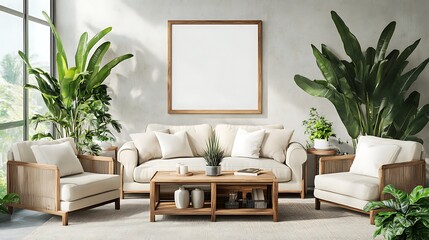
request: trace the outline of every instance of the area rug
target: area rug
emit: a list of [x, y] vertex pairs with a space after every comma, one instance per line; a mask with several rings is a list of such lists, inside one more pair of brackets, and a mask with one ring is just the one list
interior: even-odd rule
[[24, 239], [124, 239], [128, 240], [137, 239], [184, 239], [191, 240], [196, 239], [200, 240], [221, 239], [268, 239], [371, 239], [375, 227], [369, 224], [369, 219], [367, 215], [357, 213], [322, 203], [322, 209], [318, 211], [314, 210], [314, 199], [283, 198], [279, 199], [279, 222], [272, 222], [272, 218], [267, 216], [217, 216], [217, 222], [210, 222], [210, 216], [156, 216], [156, 222], [149, 222], [149, 200], [145, 198], [141, 199], [125, 199], [121, 201], [121, 210], [114, 210], [114, 205], [110, 204], [90, 210], [72, 213], [69, 218], [69, 226], [62, 226], [60, 217], [54, 216]]

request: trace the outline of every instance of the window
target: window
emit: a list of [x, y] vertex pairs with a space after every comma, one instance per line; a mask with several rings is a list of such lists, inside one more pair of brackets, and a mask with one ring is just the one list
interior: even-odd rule
[[[39, 93], [32, 90], [30, 91], [24, 90], [23, 86], [27, 83], [35, 83], [35, 79], [28, 76], [24, 68], [24, 65], [18, 54], [19, 50], [25, 52], [33, 65], [52, 73], [53, 45], [49, 25], [44, 19], [41, 13], [43, 11], [47, 12], [52, 17], [54, 0], [0, 0], [0, 28], [6, 33], [2, 37], [2, 43], [0, 46], [0, 198], [6, 193], [6, 171], [7, 153], [13, 143], [28, 139], [35, 133], [34, 128], [30, 123], [29, 119], [36, 113], [43, 113], [47, 111], [43, 101]], [[45, 125], [38, 128], [43, 131], [50, 130], [51, 126]]]

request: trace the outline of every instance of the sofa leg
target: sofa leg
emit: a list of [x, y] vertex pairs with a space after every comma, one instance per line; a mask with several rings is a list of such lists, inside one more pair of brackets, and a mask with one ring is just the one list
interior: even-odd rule
[[301, 194], [300, 192], [301, 199], [304, 199], [305, 197], [305, 191], [301, 191]]
[[67, 226], [68, 224], [68, 212], [66, 212], [62, 214], [62, 222], [63, 226]]
[[124, 199], [124, 191], [120, 191], [120, 198], [123, 199]]
[[320, 210], [320, 200], [317, 198], [315, 198], [315, 208], [316, 210]]
[[118, 210], [120, 209], [120, 198], [119, 198], [115, 200], [115, 209]]
[[375, 221], [374, 219], [377, 214], [379, 211], [377, 211], [371, 210], [370, 213], [370, 223], [371, 225], [375, 225]]

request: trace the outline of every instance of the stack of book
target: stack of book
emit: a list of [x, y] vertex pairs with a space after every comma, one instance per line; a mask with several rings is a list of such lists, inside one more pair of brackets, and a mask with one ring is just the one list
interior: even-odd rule
[[234, 175], [252, 176], [256, 176], [262, 172], [264, 170], [257, 168], [247, 168], [239, 170], [235, 172], [234, 171]]

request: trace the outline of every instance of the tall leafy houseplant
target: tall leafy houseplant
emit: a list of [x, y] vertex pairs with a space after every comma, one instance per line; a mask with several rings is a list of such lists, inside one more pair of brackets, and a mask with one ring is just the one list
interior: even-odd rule
[[413, 239], [420, 240], [429, 239], [429, 188], [424, 188], [421, 186], [416, 186], [409, 194], [395, 188], [391, 185], [387, 185], [382, 192], [390, 194], [395, 198], [382, 201], [373, 201], [368, 203], [363, 210], [368, 211], [380, 208], [387, 209], [387, 211], [379, 212], [375, 217], [375, 224], [377, 228], [374, 234], [374, 237], [381, 234], [387, 240], [392, 240]]
[[343, 43], [346, 54], [350, 57], [350, 61], [342, 60], [331, 51], [323, 43], [320, 50], [311, 45], [318, 66], [325, 80], [312, 80], [300, 75], [295, 75], [294, 80], [298, 86], [312, 96], [323, 97], [332, 102], [335, 107], [351, 138], [355, 139], [360, 135], [369, 135], [406, 140], [423, 141], [415, 136], [419, 132], [425, 127], [429, 120], [429, 103], [419, 108], [420, 93], [414, 90], [411, 94], [407, 93], [410, 87], [416, 80], [428, 63], [429, 59], [427, 59], [419, 65], [404, 73], [404, 70], [408, 63], [407, 59], [417, 46], [420, 40], [414, 42], [401, 53], [395, 49], [387, 53], [387, 49], [395, 28], [396, 23], [392, 22], [388, 24], [381, 34], [376, 48], [369, 47], [364, 53], [358, 41], [336, 12], [332, 11], [331, 15]]
[[[69, 66], [68, 60], [60, 37], [55, 27], [47, 14], [43, 12], [45, 18], [49, 24], [54, 35], [57, 49], [56, 62], [58, 77], [52, 76], [48, 73], [37, 67], [32, 67], [26, 55], [20, 51], [19, 54], [27, 66], [27, 70], [29, 74], [34, 76], [38, 85], [26, 84], [25, 88], [39, 90], [48, 109], [47, 114], [37, 114], [33, 116], [31, 120], [35, 123], [37, 129], [38, 123], [48, 122], [54, 125], [58, 137], [73, 137], [78, 147], [79, 151], [84, 152], [97, 153], [101, 148], [92, 141], [96, 139], [102, 141], [113, 140], [114, 136], [109, 127], [113, 127], [116, 131], [120, 132], [121, 126], [118, 121], [114, 120], [108, 112], [111, 99], [107, 92], [107, 87], [103, 82], [109, 76], [112, 69], [121, 62], [132, 57], [132, 54], [126, 54], [115, 58], [102, 66], [102, 61], [110, 46], [110, 42], [105, 42], [98, 46], [91, 56], [90, 52], [100, 40], [112, 30], [111, 26], [107, 28], [95, 35], [92, 39], [88, 40], [88, 33], [86, 32], [81, 35], [75, 56], [75, 66]], [[33, 140], [48, 137], [54, 138], [50, 133], [40, 133], [33, 136]]]

